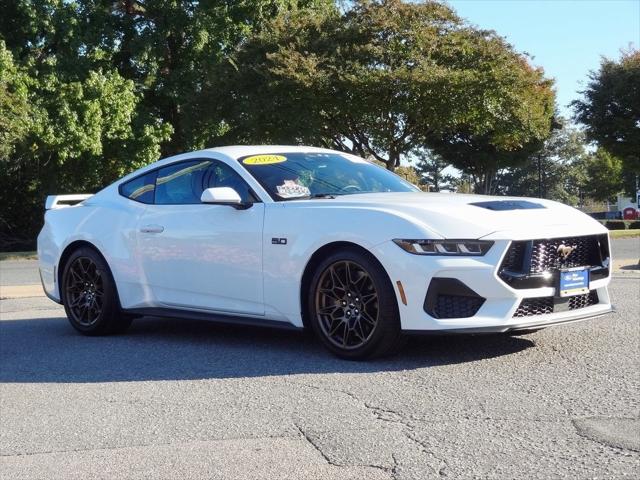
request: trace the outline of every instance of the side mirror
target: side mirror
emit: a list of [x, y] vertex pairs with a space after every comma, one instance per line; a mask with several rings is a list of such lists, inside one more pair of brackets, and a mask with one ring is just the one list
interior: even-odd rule
[[243, 203], [240, 196], [233, 188], [227, 187], [220, 187], [216, 188], [206, 188], [201, 195], [201, 202], [207, 204], [211, 204], [228, 205], [238, 209], [245, 209], [252, 205], [251, 204]]

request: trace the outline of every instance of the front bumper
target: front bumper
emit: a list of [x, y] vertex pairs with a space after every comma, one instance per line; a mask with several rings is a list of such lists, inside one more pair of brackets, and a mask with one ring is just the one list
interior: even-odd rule
[[[581, 308], [537, 315], [514, 316], [524, 298], [554, 297], [556, 288], [549, 286], [540, 288], [522, 289], [512, 288], [498, 276], [499, 266], [510, 244], [509, 240], [496, 240], [490, 251], [484, 257], [432, 257], [409, 254], [390, 241], [377, 246], [376, 256], [381, 259], [396, 290], [402, 329], [413, 332], [443, 331], [455, 333], [503, 332], [539, 328], [601, 316], [611, 312], [612, 308], [607, 288], [611, 276], [590, 281], [590, 289], [597, 294], [597, 303]], [[434, 278], [456, 279], [485, 300], [474, 315], [466, 318], [436, 318], [425, 311], [425, 300], [429, 286]], [[402, 300], [397, 282], [402, 284], [406, 305]]]
[[[455, 333], [466, 334], [497, 333], [516, 332], [520, 331], [535, 330], [542, 328], [579, 322], [601, 317], [610, 313], [615, 312], [615, 308], [609, 304], [606, 308], [593, 310], [589, 313], [582, 310], [578, 313], [571, 315], [558, 315], [559, 318], [555, 320], [548, 315], [539, 315], [537, 320], [529, 322], [522, 322], [515, 326], [510, 326], [506, 327], [501, 325], [488, 327], [451, 329], [439, 330], [441, 332], [455, 334]], [[427, 333], [430, 331], [424, 330], [415, 330], [417, 331], [405, 330], [406, 333]]]

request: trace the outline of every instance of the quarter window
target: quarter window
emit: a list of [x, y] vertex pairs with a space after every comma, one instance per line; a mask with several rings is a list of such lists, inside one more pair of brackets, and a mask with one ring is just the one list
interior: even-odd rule
[[120, 186], [120, 194], [132, 200], [147, 204], [150, 204], [154, 202], [155, 179], [156, 172], [154, 171], [138, 177], [125, 183]]

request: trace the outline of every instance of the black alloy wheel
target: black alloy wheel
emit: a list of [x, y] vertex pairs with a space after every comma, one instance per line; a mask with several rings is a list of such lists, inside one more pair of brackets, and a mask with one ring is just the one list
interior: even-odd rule
[[398, 349], [402, 339], [397, 301], [388, 276], [377, 260], [369, 254], [358, 249], [346, 249], [331, 254], [317, 266], [307, 298], [307, 317], [315, 333], [327, 348], [340, 357], [350, 359], [362, 359], [387, 355]]
[[102, 256], [94, 250], [88, 247], [82, 247], [72, 253], [65, 263], [62, 276], [61, 289], [62, 299], [68, 319], [74, 328], [85, 335], [102, 335], [122, 332], [130, 326], [132, 317], [121, 312], [116, 287], [111, 272]]
[[368, 341], [374, 332], [378, 322], [379, 313], [378, 294], [370, 276], [360, 265], [351, 261], [338, 261], [329, 266], [321, 275], [315, 298], [315, 309], [318, 322], [326, 338], [336, 346], [343, 349], [355, 349], [360, 347]]
[[72, 319], [80, 325], [88, 327], [95, 323], [100, 317], [103, 308], [104, 296], [104, 285], [103, 274], [89, 257], [78, 257], [69, 265], [67, 281], [65, 284], [65, 297]]

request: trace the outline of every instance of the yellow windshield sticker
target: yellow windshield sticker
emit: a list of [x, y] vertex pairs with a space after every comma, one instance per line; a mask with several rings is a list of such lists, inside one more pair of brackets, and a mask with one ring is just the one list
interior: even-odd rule
[[284, 162], [287, 160], [285, 156], [279, 155], [256, 155], [245, 158], [243, 161], [244, 164], [251, 165], [266, 165], [280, 163]]

